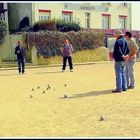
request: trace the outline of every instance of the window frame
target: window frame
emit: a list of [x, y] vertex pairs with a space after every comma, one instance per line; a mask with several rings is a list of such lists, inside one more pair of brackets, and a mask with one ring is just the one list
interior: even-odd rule
[[[62, 11], [62, 18], [67, 23], [67, 22], [72, 22], [73, 21], [73, 11]], [[67, 17], [65, 18], [65, 17]], [[66, 20], [65, 20], [66, 19]]]
[[[105, 29], [106, 30], [111, 28], [111, 14], [102, 14], [102, 29]], [[107, 28], [105, 28], [106, 26], [104, 23], [104, 21], [103, 21], [106, 17], [107, 20]]]
[[[119, 15], [119, 27], [121, 29], [127, 29], [127, 16]], [[123, 21], [123, 25], [120, 25], [122, 23], [120, 21]]]
[[[89, 12], [85, 12], [85, 28], [89, 28], [87, 29], [91, 28], [91, 13]], [[89, 14], [89, 16], [86, 16], [86, 14]], [[88, 24], [87, 25], [87, 23], [88, 23]]]
[[46, 20], [50, 20], [51, 18], [51, 10], [47, 10], [41, 9], [39, 11], [39, 21]]

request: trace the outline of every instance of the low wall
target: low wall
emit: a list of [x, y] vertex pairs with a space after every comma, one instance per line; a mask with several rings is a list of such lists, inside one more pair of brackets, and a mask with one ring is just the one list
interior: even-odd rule
[[[90, 50], [85, 50], [79, 51], [75, 53], [73, 53], [73, 63], [89, 62], [102, 61], [109, 61], [109, 51], [108, 49], [104, 47], [101, 47], [96, 49]], [[43, 65], [44, 64], [62, 64], [63, 59], [62, 58], [61, 56], [56, 56], [48, 58], [44, 58], [43, 56], [35, 57], [37, 56], [35, 48], [34, 50], [33, 48], [32, 53], [32, 63], [35, 64]], [[34, 48], [36, 47], [32, 47]]]
[[15, 48], [17, 44], [18, 39], [19, 40], [23, 41], [22, 35], [20, 34], [16, 34], [18, 35], [6, 35], [4, 44], [0, 46], [1, 48], [1, 57], [2, 61], [15, 61], [16, 60], [16, 56], [14, 52], [15, 52]]
[[[24, 41], [25, 39], [23, 35], [21, 34], [15, 34], [13, 35], [7, 35], [5, 38], [5, 40], [4, 44], [0, 46], [0, 54], [1, 60], [0, 58], [0, 63], [3, 62], [12, 62], [16, 61], [15, 48], [17, 44], [17, 41], [20, 40], [22, 41], [24, 46], [27, 47], [25, 41]], [[85, 50], [79, 51], [75, 53], [73, 53], [73, 63], [89, 62], [100, 61], [108, 61], [109, 59], [109, 49], [104, 47], [100, 47], [100, 48], [89, 50]], [[62, 58], [61, 56], [57, 56], [48, 58], [44, 58], [43, 56], [39, 56], [37, 55], [37, 51], [35, 47], [29, 47], [27, 53], [26, 51], [27, 61], [33, 63], [34, 65], [43, 64], [61, 64], [62, 62]]]

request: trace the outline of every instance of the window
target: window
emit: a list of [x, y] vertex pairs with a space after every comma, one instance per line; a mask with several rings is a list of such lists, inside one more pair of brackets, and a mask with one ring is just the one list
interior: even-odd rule
[[119, 16], [119, 28], [122, 29], [126, 29], [127, 16]]
[[4, 3], [0, 3], [0, 20], [6, 20], [6, 18], [5, 15], [6, 17], [5, 12], [7, 11], [4, 7]]
[[85, 13], [85, 28], [91, 28], [91, 14], [89, 13]]
[[63, 20], [66, 22], [71, 22], [72, 20], [72, 15], [70, 14], [63, 14]]
[[103, 29], [110, 29], [110, 16], [112, 15], [102, 14], [102, 23]]
[[72, 22], [72, 16], [73, 12], [69, 11], [62, 11], [62, 19], [66, 22]]
[[50, 20], [50, 16], [46, 15], [47, 16], [39, 16], [39, 20]]
[[39, 18], [40, 22], [42, 20], [50, 20], [51, 18], [51, 11], [49, 10], [39, 10]]
[[0, 13], [0, 20], [5, 20], [5, 14], [4, 13]]

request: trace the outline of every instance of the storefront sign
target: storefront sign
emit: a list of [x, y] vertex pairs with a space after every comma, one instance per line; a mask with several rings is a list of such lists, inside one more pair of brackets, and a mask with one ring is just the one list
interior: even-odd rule
[[73, 4], [69, 4], [67, 3], [65, 4], [64, 5], [64, 9], [67, 10], [79, 10], [90, 11], [94, 11], [107, 12], [108, 11], [108, 7], [103, 5], [99, 6], [100, 5], [91, 5], [93, 4], [86, 5], [77, 3]]

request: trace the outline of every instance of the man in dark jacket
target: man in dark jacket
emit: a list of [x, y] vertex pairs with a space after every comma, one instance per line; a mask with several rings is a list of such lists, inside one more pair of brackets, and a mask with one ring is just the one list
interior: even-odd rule
[[19, 74], [22, 72], [23, 75], [25, 71], [25, 50], [22, 45], [21, 41], [18, 41], [18, 44], [15, 49], [15, 54], [17, 55], [18, 67]]
[[126, 91], [127, 89], [127, 84], [125, 71], [126, 69], [125, 61], [128, 57], [129, 51], [127, 40], [125, 39], [121, 30], [116, 30], [114, 35], [116, 39], [115, 46], [114, 44], [114, 49], [113, 56], [115, 60], [115, 64], [114, 68], [115, 66], [116, 82], [116, 89], [111, 92], [113, 92], [117, 93], [118, 92]]

